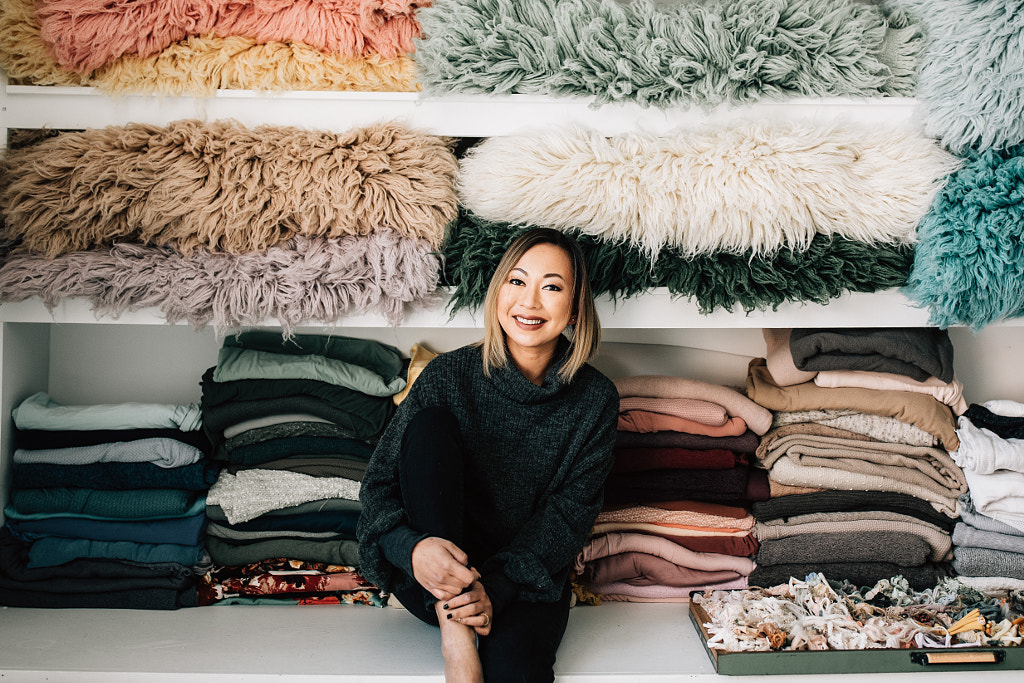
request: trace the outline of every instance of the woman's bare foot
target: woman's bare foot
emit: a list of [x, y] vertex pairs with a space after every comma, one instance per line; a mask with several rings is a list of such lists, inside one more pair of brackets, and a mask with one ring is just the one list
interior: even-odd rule
[[445, 683], [483, 683], [482, 668], [476, 643], [476, 635], [473, 628], [447, 619], [447, 613], [443, 608], [443, 604], [439, 601], [435, 606], [440, 626], [442, 645], [442, 652], [445, 662]]

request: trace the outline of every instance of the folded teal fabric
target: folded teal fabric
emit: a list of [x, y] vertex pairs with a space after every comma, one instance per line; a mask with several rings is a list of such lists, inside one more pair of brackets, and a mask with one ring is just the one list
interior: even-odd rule
[[150, 564], [157, 563], [177, 563], [188, 567], [198, 564], [205, 552], [203, 545], [190, 546], [173, 544], [138, 543], [123, 541], [112, 542], [83, 539], [72, 539], [49, 537], [34, 541], [29, 550], [28, 568], [56, 566], [81, 558], [114, 559]]
[[404, 389], [406, 381], [398, 376], [384, 377], [367, 368], [317, 355], [295, 355], [226, 347], [222, 347], [219, 352], [217, 365], [212, 379], [217, 382], [259, 379], [300, 379], [315, 380], [349, 388], [373, 396], [391, 396]]
[[73, 516], [109, 520], [115, 519], [138, 520], [162, 519], [186, 516], [205, 510], [205, 495], [196, 492], [168, 489], [159, 489], [124, 491], [103, 491], [88, 489], [59, 488], [55, 489], [24, 489], [12, 491], [4, 516], [16, 519], [38, 519], [60, 516]]
[[16, 427], [21, 430], [33, 429], [46, 430], [122, 430], [146, 428], [175, 428], [184, 431], [194, 431], [200, 429], [201, 415], [198, 403], [179, 405], [133, 403], [63, 406], [43, 391], [26, 398], [12, 413]]

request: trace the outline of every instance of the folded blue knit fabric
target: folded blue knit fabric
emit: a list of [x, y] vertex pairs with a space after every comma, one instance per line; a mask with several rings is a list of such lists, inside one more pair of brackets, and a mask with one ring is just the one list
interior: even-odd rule
[[416, 62], [425, 90], [437, 92], [594, 96], [597, 104], [628, 101], [645, 106], [667, 107], [752, 102], [763, 98], [904, 95], [912, 94], [923, 40], [921, 30], [900, 10], [888, 15], [875, 5], [847, 0], [677, 0], [671, 3], [637, 0], [628, 4], [610, 0], [437, 0], [417, 13], [423, 30], [416, 47]]
[[905, 290], [908, 297], [930, 310], [930, 323], [941, 327], [962, 324], [977, 330], [995, 321], [1024, 315], [1024, 161], [1024, 144], [1002, 151], [992, 149], [968, 155], [968, 163], [950, 176], [946, 185], [936, 198], [930, 210], [919, 223], [914, 260]]

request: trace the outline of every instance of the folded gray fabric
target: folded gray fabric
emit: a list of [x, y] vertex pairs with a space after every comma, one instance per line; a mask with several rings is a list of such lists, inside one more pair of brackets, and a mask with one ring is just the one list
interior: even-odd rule
[[348, 539], [349, 537], [333, 531], [316, 532], [297, 530], [271, 530], [249, 531], [239, 530], [229, 525], [223, 525], [212, 521], [207, 524], [207, 534], [224, 540], [242, 544], [255, 541], [289, 538], [327, 541]]
[[933, 551], [927, 540], [916, 534], [907, 532], [859, 532], [846, 531], [834, 533], [812, 533], [795, 536], [760, 541], [756, 561], [757, 565], [771, 565], [791, 563], [832, 562], [870, 562], [883, 556], [887, 562], [905, 566], [919, 566], [930, 560], [941, 559], [933, 557]]
[[959, 574], [970, 576], [989, 576], [1006, 577], [1016, 579], [1024, 579], [1024, 554], [969, 546], [957, 546], [954, 550], [953, 569]]
[[1024, 536], [1024, 530], [1009, 525], [977, 511], [970, 493], [969, 491], [960, 496], [959, 500], [960, 510], [960, 517], [963, 522], [977, 529], [1008, 535]]
[[950, 535], [939, 528], [905, 515], [885, 512], [857, 512], [853, 513], [815, 513], [794, 517], [785, 522], [756, 522], [754, 529], [754, 533], [759, 542], [808, 534], [833, 533], [903, 533], [916, 535], [926, 541], [932, 549], [931, 560], [941, 561], [948, 559], [952, 544]]
[[317, 417], [311, 416], [309, 421], [297, 421], [271, 422], [275, 416], [257, 419], [251, 422], [263, 421], [261, 426], [252, 426], [240, 432], [236, 430], [234, 425], [224, 429], [225, 442], [223, 444], [224, 449], [231, 450], [272, 440], [300, 436], [329, 437], [340, 438], [358, 438], [355, 431], [346, 428]]
[[1018, 534], [1014, 535], [982, 530], [961, 522], [955, 525], [952, 538], [955, 546], [970, 546], [1017, 553], [1024, 553], [1024, 535]]
[[17, 464], [44, 463], [66, 465], [80, 465], [109, 462], [132, 463], [148, 462], [161, 467], [170, 468], [194, 464], [203, 458], [203, 453], [198, 448], [173, 439], [165, 438], [150, 438], [131, 441], [123, 441], [87, 446], [34, 450], [16, 449], [12, 460]]
[[933, 376], [947, 383], [954, 379], [953, 347], [946, 330], [937, 328], [846, 328], [842, 329], [793, 329], [790, 336], [790, 348], [796, 368], [807, 371], [852, 370], [895, 373], [923, 382]]

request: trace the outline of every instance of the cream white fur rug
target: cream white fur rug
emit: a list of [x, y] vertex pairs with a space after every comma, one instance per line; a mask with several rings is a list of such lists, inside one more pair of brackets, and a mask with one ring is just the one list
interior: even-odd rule
[[575, 229], [607, 240], [627, 242], [653, 255], [662, 247], [676, 247], [686, 255], [751, 249], [757, 257], [783, 248], [806, 249], [816, 233], [837, 235], [871, 244], [908, 244], [914, 241], [915, 227], [948, 174], [958, 167], [959, 160], [919, 133], [894, 128], [754, 122], [657, 136], [630, 134], [606, 138], [596, 132], [578, 128], [488, 139], [469, 151], [461, 163], [458, 189], [462, 205], [485, 220]]

